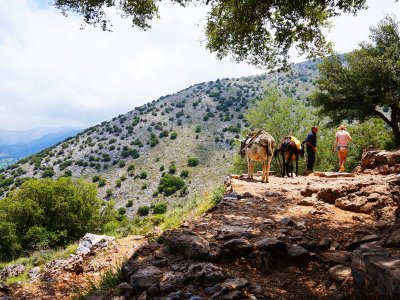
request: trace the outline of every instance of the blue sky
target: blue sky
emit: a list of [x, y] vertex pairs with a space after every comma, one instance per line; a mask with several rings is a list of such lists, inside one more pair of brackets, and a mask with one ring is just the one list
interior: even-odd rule
[[[236, 64], [227, 59], [219, 61], [204, 48], [202, 28], [204, 24], [205, 10], [200, 7], [181, 8], [177, 6], [166, 5], [160, 9], [161, 18], [152, 22], [153, 28], [146, 32], [131, 28], [128, 20], [123, 20], [115, 16], [110, 17], [114, 26], [113, 33], [103, 32], [99, 29], [88, 27], [80, 31], [81, 20], [75, 16], [63, 17], [60, 12], [48, 5], [49, 0], [24, 0], [12, 1], [0, 0], [0, 128], [14, 130], [41, 127], [76, 126], [85, 127], [96, 124], [122, 113], [126, 113], [135, 107], [200, 82], [214, 80], [218, 78], [247, 76], [263, 72], [253, 67], [243, 64]], [[328, 35], [335, 44], [335, 48], [339, 53], [353, 50], [359, 42], [368, 38], [369, 26], [374, 25], [388, 13], [394, 13], [400, 21], [400, 4], [392, 0], [370, 0], [370, 10], [359, 13], [357, 17], [346, 15], [333, 20], [335, 27]], [[293, 52], [293, 63], [303, 60]]]

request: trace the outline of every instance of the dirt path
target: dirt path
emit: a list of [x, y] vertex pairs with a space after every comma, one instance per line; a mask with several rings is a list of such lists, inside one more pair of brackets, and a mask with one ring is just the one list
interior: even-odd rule
[[[113, 246], [85, 259], [80, 269], [50, 273], [41, 280], [14, 291], [13, 299], [73, 299], [79, 291], [88, 287], [91, 281], [97, 281], [105, 270], [117, 266], [127, 259], [135, 271], [146, 268], [142, 276], [151, 276], [140, 281], [142, 285], [132, 291], [130, 296], [120, 299], [164, 299], [172, 291], [176, 291], [172, 299], [186, 299], [192, 294], [209, 300], [214, 293], [215, 299], [347, 299], [353, 297], [355, 293], [351, 280], [338, 281], [329, 276], [329, 270], [336, 265], [349, 266], [351, 251], [357, 243], [379, 240], [382, 234], [393, 222], [398, 199], [398, 191], [392, 191], [387, 181], [397, 175], [355, 175], [321, 173], [314, 176], [291, 178], [270, 177], [268, 185], [260, 182], [261, 176], [255, 176], [254, 180], [232, 176], [227, 184], [227, 194], [219, 204], [201, 217], [185, 222], [180, 230], [175, 231], [173, 239], [181, 241], [190, 238], [177, 250], [171, 251], [162, 243], [151, 242], [145, 243], [143, 238], [133, 236], [118, 240]], [[203, 262], [195, 262], [185, 256], [187, 246], [194, 253], [202, 249], [208, 249]], [[268, 253], [262, 250], [262, 242], [275, 240], [273, 247], [289, 250]], [[200, 272], [190, 273], [197, 268], [205, 268], [202, 279], [191, 280]], [[102, 299], [112, 299], [119, 291], [109, 291]], [[220, 292], [225, 283], [227, 287], [225, 295], [215, 296], [215, 292]], [[146, 245], [133, 256], [134, 251], [142, 244]], [[176, 279], [186, 277], [182, 282]], [[161, 288], [162, 283], [169, 288]], [[128, 277], [125, 282], [131, 283]]]

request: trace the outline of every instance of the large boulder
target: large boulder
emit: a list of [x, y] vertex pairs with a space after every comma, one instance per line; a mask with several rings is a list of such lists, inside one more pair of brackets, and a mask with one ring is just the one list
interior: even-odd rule
[[360, 166], [356, 170], [357, 173], [384, 174], [394, 174], [399, 173], [400, 169], [400, 150], [392, 151], [375, 150], [373, 151], [368, 151], [363, 153]]
[[210, 250], [210, 246], [208, 242], [204, 239], [200, 237], [193, 232], [189, 230], [171, 230], [164, 233], [163, 237], [170, 253], [181, 253], [187, 258], [197, 260], [206, 260], [209, 256]]
[[80, 239], [76, 254], [80, 255], [84, 255], [89, 253], [89, 252], [95, 248], [102, 248], [107, 247], [113, 240], [114, 242], [114, 238], [109, 236], [103, 235], [99, 235], [88, 233], [84, 236], [84, 237]]
[[0, 270], [0, 279], [6, 279], [11, 277], [15, 277], [20, 275], [24, 273], [25, 271], [26, 270], [24, 265], [20, 264], [18, 264], [14, 265], [8, 266]]
[[353, 282], [358, 288], [360, 295], [359, 299], [400, 299], [400, 257], [391, 257], [390, 253], [383, 248], [375, 246], [376, 247], [360, 247], [360, 249], [353, 252], [351, 256], [352, 264], [351, 263]]

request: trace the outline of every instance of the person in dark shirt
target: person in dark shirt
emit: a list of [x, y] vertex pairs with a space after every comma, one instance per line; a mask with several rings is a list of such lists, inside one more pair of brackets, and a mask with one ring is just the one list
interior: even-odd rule
[[318, 128], [315, 126], [313, 126], [305, 141], [306, 142], [307, 160], [307, 171], [309, 172], [313, 172], [313, 169], [315, 161], [315, 153], [317, 150], [317, 137], [316, 133], [318, 132]]

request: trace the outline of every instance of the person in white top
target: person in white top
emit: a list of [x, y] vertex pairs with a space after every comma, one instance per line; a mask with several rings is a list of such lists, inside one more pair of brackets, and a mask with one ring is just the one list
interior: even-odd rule
[[339, 161], [339, 172], [344, 172], [345, 170], [345, 166], [348, 150], [348, 142], [352, 140], [350, 134], [345, 130], [345, 126], [343, 124], [339, 126], [339, 129], [336, 134], [335, 149], [338, 153]]

